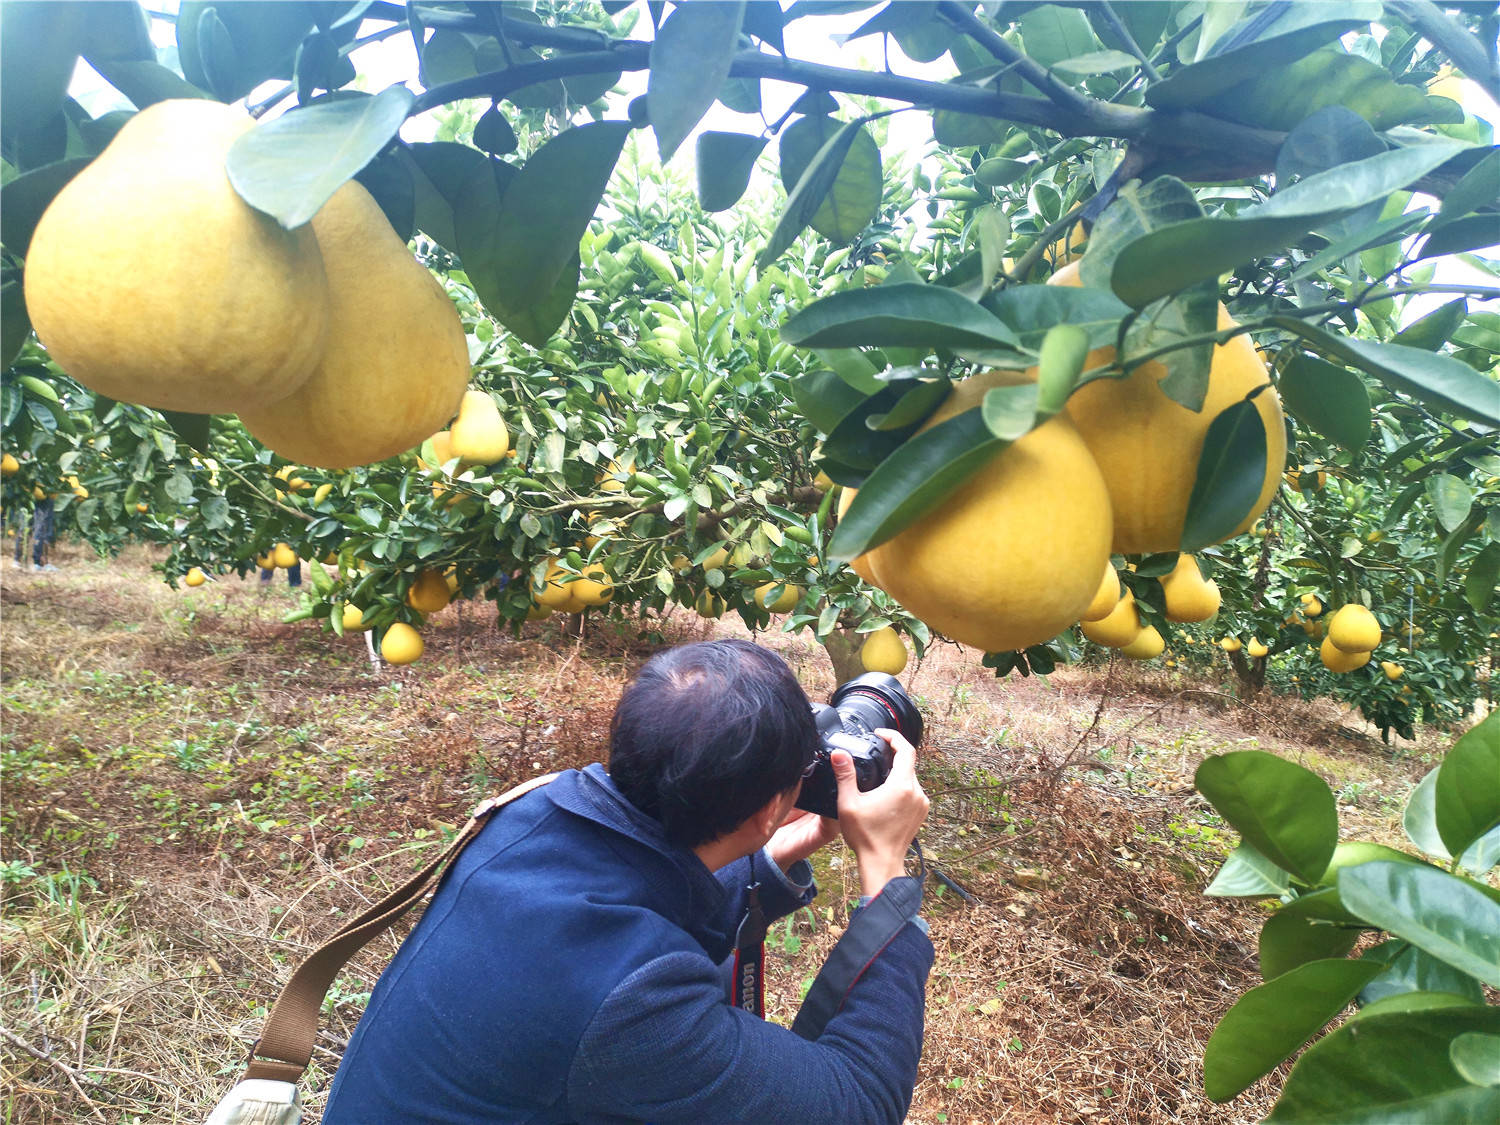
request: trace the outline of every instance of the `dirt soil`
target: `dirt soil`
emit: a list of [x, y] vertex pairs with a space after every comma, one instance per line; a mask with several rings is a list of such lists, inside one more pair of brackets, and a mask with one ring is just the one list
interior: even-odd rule
[[[580, 640], [543, 620], [518, 639], [496, 630], [488, 602], [452, 605], [424, 627], [428, 655], [406, 670], [372, 667], [361, 639], [278, 622], [294, 602], [288, 588], [229, 577], [195, 590], [168, 588], [139, 549], [108, 563], [64, 544], [56, 572], [0, 572], [0, 662], [4, 691], [0, 953], [5, 1122], [197, 1122], [232, 1082], [268, 1004], [299, 959], [344, 918], [405, 880], [480, 798], [538, 773], [604, 759], [609, 715], [623, 682], [658, 645], [745, 631], [680, 611], [652, 622], [589, 621]], [[1253, 984], [1260, 907], [1200, 893], [1236, 839], [1192, 789], [1192, 771], [1206, 754], [1250, 747], [1273, 751], [1322, 773], [1339, 795], [1343, 833], [1400, 844], [1400, 805], [1449, 737], [1438, 732], [1389, 748], [1335, 704], [1274, 697], [1243, 705], [1221, 684], [1127, 663], [1063, 669], [1047, 679], [995, 679], [972, 653], [945, 644], [903, 677], [928, 719], [920, 773], [934, 805], [922, 842], [930, 865], [950, 882], [930, 882], [927, 912], [938, 957], [929, 983], [926, 1049], [909, 1122], [1251, 1123], [1268, 1113], [1285, 1069], [1221, 1107], [1201, 1094], [1202, 1050], [1218, 1018]], [[818, 856], [819, 901], [773, 928], [768, 951], [771, 1017], [785, 1024], [842, 928], [856, 892], [851, 864], [837, 846]], [[360, 955], [334, 985], [305, 1092], [314, 1123], [340, 1052], [397, 937], [384, 937]], [[781, 651], [815, 699], [835, 686], [822, 650], [805, 638], [769, 633], [757, 639]]]

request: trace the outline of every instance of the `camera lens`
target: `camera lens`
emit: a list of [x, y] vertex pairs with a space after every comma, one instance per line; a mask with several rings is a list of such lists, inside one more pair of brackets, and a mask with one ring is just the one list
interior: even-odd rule
[[919, 745], [923, 735], [922, 718], [915, 704], [896, 678], [887, 674], [874, 672], [862, 674], [839, 687], [829, 702], [842, 718], [846, 730], [863, 734], [882, 727], [897, 730], [914, 746]]

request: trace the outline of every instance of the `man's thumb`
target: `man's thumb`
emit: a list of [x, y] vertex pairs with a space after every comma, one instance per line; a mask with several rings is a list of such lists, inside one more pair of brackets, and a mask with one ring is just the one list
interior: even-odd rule
[[848, 790], [857, 791], [857, 776], [852, 757], [846, 751], [836, 750], [830, 754], [830, 763], [833, 770], [837, 785], [840, 791]]

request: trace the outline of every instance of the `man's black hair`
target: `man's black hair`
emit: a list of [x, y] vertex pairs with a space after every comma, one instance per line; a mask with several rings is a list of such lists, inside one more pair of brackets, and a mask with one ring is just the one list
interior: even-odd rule
[[807, 696], [788, 667], [773, 653], [741, 639], [685, 644], [660, 652], [645, 663], [621, 697], [612, 721], [609, 771], [616, 786], [632, 804], [661, 823], [670, 842], [690, 849], [730, 833], [777, 795], [794, 787], [820, 744]]

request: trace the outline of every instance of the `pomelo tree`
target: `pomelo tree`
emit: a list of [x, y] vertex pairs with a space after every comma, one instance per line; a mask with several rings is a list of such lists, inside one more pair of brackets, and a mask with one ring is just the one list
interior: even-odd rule
[[[720, 3], [637, 4], [181, 3], [174, 21], [136, 4], [5, 3], [0, 134], [4, 448], [17, 462], [4, 487], [8, 512], [57, 485], [61, 514], [104, 549], [132, 535], [173, 545], [166, 572], [243, 570], [281, 541], [312, 561], [312, 591], [299, 613], [342, 631], [349, 604], [376, 630], [422, 614], [431, 571], [494, 599], [501, 620], [519, 623], [556, 589], [591, 590], [592, 613], [647, 616], [673, 602], [768, 623], [811, 629], [847, 675], [859, 634], [892, 623], [924, 646], [929, 628], [880, 589], [911, 578], [881, 560], [918, 559], [925, 528], [995, 458], [1020, 459], [1067, 416], [1102, 466], [1117, 531], [1180, 492], [1170, 536], [1111, 546], [1137, 625], [1155, 627], [1178, 659], [1227, 637], [1265, 646], [1223, 655], [1248, 691], [1264, 681], [1337, 692], [1387, 729], [1467, 710], [1492, 662], [1500, 539], [1495, 231], [1500, 164], [1489, 123], [1500, 88], [1493, 4], [1399, 2], [1206, 4]], [[96, 395], [61, 371], [29, 329], [23, 284], [28, 245], [40, 214], [140, 108], [196, 96], [244, 104], [261, 122], [230, 149], [225, 172], [244, 202], [293, 230], [354, 177], [442, 283], [462, 317], [477, 386], [501, 402], [515, 456], [468, 467], [428, 444], [355, 470], [286, 463], [230, 417], [170, 415]], [[993, 557], [1044, 575], [1073, 484], [1039, 475], [1065, 499], [1032, 506], [1034, 528], [968, 527], [963, 566], [923, 558], [920, 586], [902, 595], [944, 609], [960, 631], [966, 606], [1005, 616], [982, 586]], [[1354, 672], [1325, 673], [1306, 597], [1373, 610], [1382, 641]], [[1180, 648], [1158, 582], [1190, 550], [1220, 586], [1224, 608]], [[1088, 404], [1143, 381], [1172, 428], [1200, 431], [1186, 456]], [[1085, 651], [1065, 605], [1054, 631], [985, 657], [997, 673], [1045, 671]], [[1214, 368], [1233, 349], [1251, 384], [1218, 404]], [[934, 417], [967, 374], [993, 372], [968, 411]], [[809, 41], [834, 16], [845, 48], [831, 55]], [[1049, 577], [1028, 579], [1024, 608], [1054, 596]], [[697, 162], [692, 196], [676, 173], [689, 140]], [[397, 74], [380, 51], [388, 41], [411, 45]], [[818, 477], [857, 494], [841, 514]]]

